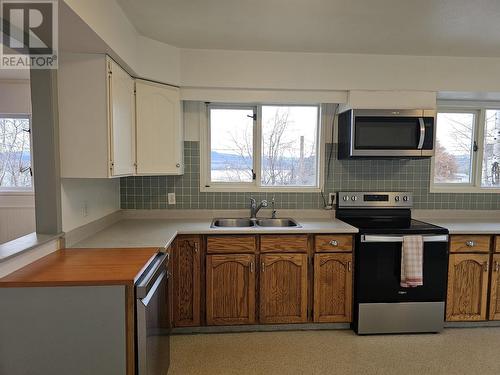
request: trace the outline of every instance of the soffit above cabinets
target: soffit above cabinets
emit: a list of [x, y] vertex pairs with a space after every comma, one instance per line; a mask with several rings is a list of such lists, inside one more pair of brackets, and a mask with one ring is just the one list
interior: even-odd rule
[[202, 101], [229, 103], [264, 103], [287, 104], [307, 104], [330, 103], [347, 103], [348, 91], [324, 90], [276, 90], [254, 89], [242, 89], [182, 87], [180, 91], [181, 95], [181, 100]]
[[436, 109], [436, 93], [429, 91], [374, 91], [350, 90], [347, 96], [347, 103], [341, 111], [345, 109]]

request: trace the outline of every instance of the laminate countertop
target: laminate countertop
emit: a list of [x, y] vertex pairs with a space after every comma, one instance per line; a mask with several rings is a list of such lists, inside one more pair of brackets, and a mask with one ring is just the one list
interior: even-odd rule
[[301, 219], [296, 219], [302, 227], [298, 228], [257, 227], [247, 228], [210, 228], [211, 219], [184, 219], [180, 220], [170, 219], [124, 219], [71, 246], [79, 248], [94, 248], [98, 247], [109, 248], [161, 247], [168, 247], [177, 235], [202, 234], [289, 234], [312, 233], [357, 233], [358, 229], [337, 219]]
[[432, 218], [425, 218], [419, 219], [448, 229], [451, 234], [500, 234], [500, 217], [497, 219], [479, 219], [475, 218], [467, 219], [462, 218], [458, 219]]
[[158, 247], [126, 249], [120, 248], [75, 249], [71, 248], [56, 251], [0, 279], [0, 287], [28, 287], [51, 286], [116, 285], [123, 285], [132, 286], [145, 268], [151, 262], [158, 251]]

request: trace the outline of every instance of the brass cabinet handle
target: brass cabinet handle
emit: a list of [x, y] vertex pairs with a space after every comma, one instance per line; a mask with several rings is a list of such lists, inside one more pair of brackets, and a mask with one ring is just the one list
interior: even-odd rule
[[488, 260], [487, 262], [486, 260], [483, 264], [483, 268], [484, 272], [488, 272], [489, 264]]
[[350, 261], [349, 260], [347, 264], [348, 266], [348, 272], [351, 272], [352, 270], [352, 262]]
[[494, 271], [498, 273], [500, 270], [500, 263], [497, 261], [495, 261], [494, 266]]
[[336, 240], [331, 240], [329, 243], [330, 245], [335, 247], [338, 246], [338, 241]]
[[198, 253], [198, 244], [196, 241], [194, 244], [194, 252], [197, 253]]
[[254, 271], [254, 266], [253, 262], [250, 262], [250, 273], [253, 273]]
[[265, 264], [263, 261], [261, 264], [261, 269], [263, 273], [265, 270]]
[[475, 246], [475, 242], [472, 240], [467, 240], [469, 241], [465, 241], [467, 242], [465, 243], [467, 247], [473, 247]]

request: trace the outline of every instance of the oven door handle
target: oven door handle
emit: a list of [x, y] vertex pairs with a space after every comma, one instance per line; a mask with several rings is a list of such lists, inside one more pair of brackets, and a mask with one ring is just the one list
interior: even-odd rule
[[[404, 236], [393, 236], [389, 235], [385, 236], [377, 235], [361, 235], [361, 242], [365, 243], [374, 242], [398, 242], [402, 243]], [[423, 235], [423, 242], [448, 242], [448, 235], [427, 235], [429, 236]]]
[[169, 260], [169, 253], [159, 253], [153, 263], [150, 267], [143, 279], [139, 281], [138, 285], [136, 287], [136, 298], [144, 298], [149, 292], [152, 288], [160, 274], [166, 269], [166, 265]]

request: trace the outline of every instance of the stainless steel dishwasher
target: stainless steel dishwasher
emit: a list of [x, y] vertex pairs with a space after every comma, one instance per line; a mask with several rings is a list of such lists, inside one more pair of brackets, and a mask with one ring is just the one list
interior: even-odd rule
[[167, 269], [169, 258], [169, 253], [158, 253], [156, 257], [147, 268], [139, 279], [136, 284], [136, 361], [137, 375], [166, 375], [168, 371], [170, 359], [170, 323], [168, 299], [168, 291], [169, 273]]

